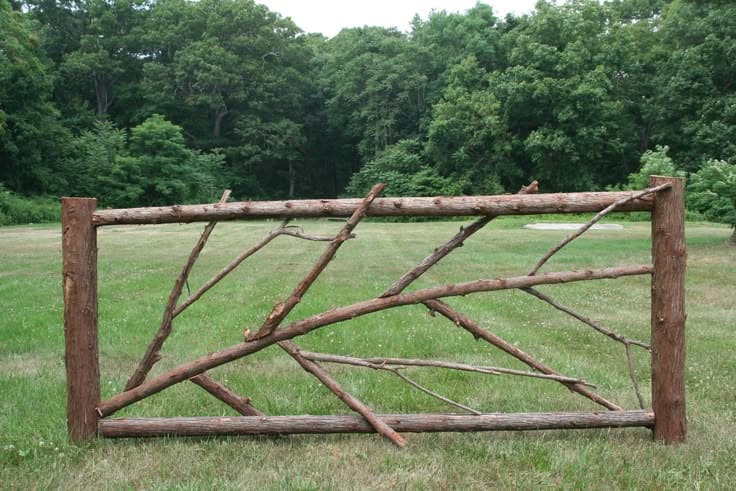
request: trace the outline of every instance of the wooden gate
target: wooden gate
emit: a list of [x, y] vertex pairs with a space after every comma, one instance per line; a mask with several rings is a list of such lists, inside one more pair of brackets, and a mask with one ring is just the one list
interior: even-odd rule
[[[555, 194], [536, 194], [536, 181], [515, 195], [467, 197], [377, 198], [384, 186], [376, 185], [364, 199], [308, 200], [227, 203], [227, 191], [218, 204], [108, 210], [97, 210], [95, 198], [62, 198], [65, 355], [68, 391], [67, 427], [72, 441], [92, 440], [98, 436], [111, 437], [236, 434], [378, 432], [400, 447], [406, 443], [400, 432], [518, 430], [640, 426], [652, 428], [655, 439], [669, 443], [684, 442], [686, 435], [684, 371], [685, 344], [684, 277], [686, 258], [684, 238], [684, 192], [682, 179], [652, 176], [649, 189], [638, 191]], [[97, 226], [185, 222], [209, 221], [171, 291], [160, 327], [122, 393], [100, 401], [97, 298]], [[247, 333], [244, 341], [181, 365], [148, 380], [175, 318], [251, 255], [281, 235], [328, 242], [325, 251], [285, 301], [276, 303], [256, 333]], [[642, 409], [626, 410], [595, 392], [584, 380], [565, 376], [444, 303], [442, 297], [517, 288], [570, 315], [625, 347], [629, 372]], [[481, 217], [439, 247], [377, 297], [282, 325], [282, 321], [294, 308], [364, 216], [470, 216]], [[352, 357], [302, 351], [293, 339], [325, 326], [386, 309], [419, 303], [531, 367], [531, 372], [429, 360]], [[594, 217], [543, 255], [526, 275], [437, 286], [404, 293], [405, 288], [497, 216], [597, 212]], [[257, 352], [275, 343], [359, 415], [353, 416], [268, 416], [206, 373], [210, 369]], [[504, 373], [553, 380], [606, 409], [594, 412], [514, 413], [484, 414], [429, 390], [398, 371], [405, 366], [428, 366], [493, 374]], [[643, 274], [652, 276], [650, 343], [624, 337], [535, 289], [537, 285], [612, 278]], [[558, 272], [538, 273], [549, 258], [612, 211], [651, 211], [653, 264]], [[326, 361], [391, 371], [413, 386], [464, 410], [467, 414], [408, 414], [378, 415], [346, 390], [320, 365]], [[189, 274], [218, 220], [280, 218], [284, 221], [182, 302], [178, 302]], [[180, 382], [191, 381], [243, 414], [239, 417], [108, 418], [117, 411]], [[349, 217], [335, 237], [313, 237], [287, 225], [294, 217]], [[652, 409], [645, 409], [630, 357], [634, 347], [651, 352]]]

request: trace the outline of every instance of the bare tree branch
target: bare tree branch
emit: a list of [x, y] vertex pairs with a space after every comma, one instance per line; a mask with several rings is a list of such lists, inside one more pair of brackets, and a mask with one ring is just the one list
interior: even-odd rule
[[[192, 250], [184, 267], [176, 280], [168, 299], [162, 322], [154, 338], [149, 345], [143, 358], [126, 384], [125, 389], [129, 390], [143, 382], [153, 366], [160, 358], [159, 352], [165, 341], [171, 332], [175, 307], [183, 288], [194, 265], [216, 225], [217, 221], [212, 221], [206, 225], [202, 234]], [[225, 204], [231, 193], [231, 190], [225, 190], [220, 199], [219, 204]]]
[[647, 350], [651, 350], [650, 345], [641, 341], [627, 338], [612, 331], [594, 320], [582, 315], [567, 307], [560, 304], [549, 296], [531, 287], [527, 288], [522, 288], [521, 290], [534, 296], [547, 303], [557, 309], [568, 314], [593, 328], [595, 330], [625, 345], [629, 344], [638, 346]]
[[559, 375], [539, 373], [498, 367], [478, 366], [460, 363], [433, 360], [377, 357], [363, 358], [321, 353], [301, 351], [302, 356], [314, 361], [352, 365], [375, 369], [379, 369], [384, 366], [388, 366], [396, 368], [403, 368], [411, 366], [443, 368], [492, 375], [501, 375], [505, 374], [551, 380], [567, 383], [577, 383], [592, 387], [596, 386], [583, 380]]
[[303, 296], [332, 259], [341, 245], [350, 238], [352, 231], [364, 216], [366, 211], [370, 205], [383, 190], [385, 186], [377, 183], [368, 193], [342, 229], [335, 237], [311, 269], [286, 300], [276, 304], [259, 330], [248, 338], [249, 341], [264, 337], [271, 333], [301, 300]]
[[565, 238], [552, 248], [541, 258], [537, 262], [529, 273], [529, 275], [533, 275], [537, 273], [542, 266], [556, 253], [566, 245], [580, 236], [609, 213], [626, 204], [649, 194], [655, 193], [671, 187], [671, 184], [667, 183], [659, 186], [653, 187], [633, 194], [627, 197], [618, 200], [607, 207], [594, 216], [591, 220], [584, 224], [576, 231]]

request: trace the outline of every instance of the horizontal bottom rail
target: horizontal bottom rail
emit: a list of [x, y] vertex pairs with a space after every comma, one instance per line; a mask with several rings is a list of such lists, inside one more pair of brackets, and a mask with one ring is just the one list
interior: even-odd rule
[[[368, 433], [375, 432], [374, 428], [360, 416], [348, 415], [315, 416], [310, 415], [295, 416], [190, 417], [101, 419], [97, 425], [100, 436], [111, 438], [134, 437], [235, 435], [245, 435], [314, 433]], [[523, 430], [574, 429], [618, 427], [654, 427], [654, 413], [647, 411], [611, 411], [606, 412], [501, 413], [476, 415], [442, 414], [403, 414], [377, 415], [382, 420], [398, 432], [451, 432]]]

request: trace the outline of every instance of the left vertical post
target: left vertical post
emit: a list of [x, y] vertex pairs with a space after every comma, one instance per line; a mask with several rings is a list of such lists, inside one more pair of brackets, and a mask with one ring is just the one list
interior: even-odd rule
[[92, 216], [96, 208], [96, 198], [62, 198], [62, 232], [65, 362], [67, 379], [67, 420], [69, 437], [74, 442], [92, 441], [96, 438], [98, 417], [96, 409], [100, 396], [98, 344], [97, 265], [97, 239], [96, 230], [92, 222]]

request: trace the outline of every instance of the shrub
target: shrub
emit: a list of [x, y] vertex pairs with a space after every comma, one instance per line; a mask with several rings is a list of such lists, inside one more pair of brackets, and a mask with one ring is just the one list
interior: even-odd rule
[[60, 205], [58, 201], [53, 198], [45, 197], [37, 197], [31, 198], [20, 196], [8, 190], [0, 183], [0, 225], [5, 225], [48, 222], [55, 222], [60, 220]]

